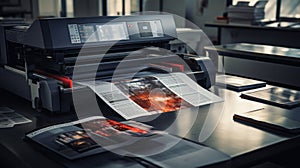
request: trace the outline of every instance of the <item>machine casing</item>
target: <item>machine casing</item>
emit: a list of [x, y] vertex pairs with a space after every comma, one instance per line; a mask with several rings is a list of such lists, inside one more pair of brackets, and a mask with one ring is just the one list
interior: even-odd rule
[[[41, 19], [35, 20], [30, 26], [23, 23], [16, 25], [7, 25], [3, 24], [0, 26], [1, 44], [1, 63], [0, 73], [2, 80], [0, 86], [32, 102], [32, 107], [38, 110], [45, 109], [49, 111], [59, 113], [72, 111], [72, 93], [88, 89], [76, 84], [75, 80], [111, 80], [120, 63], [125, 64], [124, 73], [118, 75], [123, 79], [127, 74], [139, 70], [144, 69], [142, 74], [157, 73], [164, 73], [168, 71], [165, 65], [161, 66], [162, 61], [177, 66], [180, 64], [184, 69], [173, 68], [173, 71], [181, 71], [189, 76], [194, 77], [201, 86], [208, 89], [214, 84], [215, 76], [215, 69], [211, 61], [208, 57], [195, 56], [184, 53], [170, 53], [164, 51], [171, 48], [169, 42], [177, 38], [175, 22], [171, 15], [143, 15], [139, 16], [107, 17], [71, 18], [57, 18]], [[73, 73], [75, 68], [79, 68], [80, 74], [74, 79]], [[161, 49], [165, 50], [162, 52], [155, 53]], [[105, 33], [105, 31], [112, 31], [112, 33]], [[162, 53], [166, 53], [166, 55], [159, 55]], [[129, 59], [125, 59], [126, 57], [130, 55]]]

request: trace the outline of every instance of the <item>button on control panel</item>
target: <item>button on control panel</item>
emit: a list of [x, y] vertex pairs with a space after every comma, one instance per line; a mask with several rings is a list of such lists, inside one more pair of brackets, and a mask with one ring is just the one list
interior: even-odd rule
[[70, 36], [71, 42], [72, 44], [76, 44], [81, 43], [80, 35], [79, 33], [77, 24], [70, 24], [68, 25]]

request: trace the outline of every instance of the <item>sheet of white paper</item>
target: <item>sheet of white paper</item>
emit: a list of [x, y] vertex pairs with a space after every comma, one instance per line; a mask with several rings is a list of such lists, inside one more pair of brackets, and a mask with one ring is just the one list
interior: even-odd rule
[[14, 125], [23, 124], [27, 123], [32, 122], [31, 120], [27, 118], [22, 115], [15, 112], [11, 109], [7, 107], [1, 107], [0, 110], [0, 128], [7, 128], [14, 127]]
[[217, 96], [211, 92], [203, 88], [186, 75], [182, 73], [171, 73], [169, 74], [157, 74], [152, 76], [156, 78], [161, 82], [169, 89], [186, 101], [194, 106], [199, 106], [214, 103], [223, 101], [223, 99]]
[[[200, 86], [186, 75], [182, 73], [171, 73], [167, 74], [157, 74], [149, 76], [153, 77], [160, 81], [164, 86], [180, 97], [187, 102], [194, 106], [198, 106], [205, 105], [217, 102], [223, 101], [224, 100], [205, 89]], [[86, 86], [90, 88], [114, 110], [119, 114], [126, 119], [130, 119], [134, 118], [153, 114], [159, 111], [153, 111], [149, 112], [137, 104], [126, 95], [114, 84], [109, 82], [101, 81], [86, 81], [84, 82], [78, 82], [78, 84]]]
[[101, 81], [102, 82], [96, 81], [98, 82], [89, 81], [87, 82], [79, 82], [79, 84], [87, 86], [90, 88], [114, 110], [119, 114], [126, 119], [130, 119], [142, 116], [150, 115], [150, 113], [145, 110], [138, 105], [130, 99], [120, 90], [112, 83]]

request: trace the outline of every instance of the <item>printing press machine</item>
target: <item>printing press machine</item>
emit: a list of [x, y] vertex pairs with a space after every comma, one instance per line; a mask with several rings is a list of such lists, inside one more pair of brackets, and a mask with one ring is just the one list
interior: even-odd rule
[[[299, 107], [289, 110], [239, 98], [239, 93], [220, 87], [212, 87], [215, 82], [215, 70], [210, 58], [178, 52], [178, 50], [169, 43], [176, 39], [176, 27], [171, 15], [143, 15], [141, 16], [78, 18], [62, 18], [40, 19], [35, 21], [30, 25], [23, 22], [5, 23], [0, 23], [1, 51], [0, 68], [1, 106], [9, 107], [32, 121], [9, 128], [1, 129], [0, 150], [1, 166], [8, 167], [143, 167], [237, 167], [253, 166], [269, 160], [281, 161], [283, 155], [291, 166], [296, 162], [292, 162], [298, 155], [292, 154], [291, 150], [299, 153], [299, 135], [287, 136], [260, 129], [235, 122], [232, 117], [236, 113], [262, 109], [270, 114], [298, 116]], [[72, 126], [61, 129], [64, 125], [82, 118], [72, 113], [63, 113], [74, 111], [73, 95], [79, 93], [96, 94], [87, 86], [81, 84], [91, 81], [101, 85], [101, 82], [111, 82], [126, 85], [129, 78], [134, 94], [153, 84], [159, 87], [160, 83], [150, 77], [166, 74], [178, 74], [178, 72], [197, 81], [196, 85], [210, 91], [227, 100], [210, 106], [191, 107], [180, 113], [176, 106], [171, 106], [175, 112], [165, 113], [158, 116], [146, 116], [125, 122], [141, 123], [167, 133], [159, 136], [145, 136], [150, 138], [150, 145], [142, 139], [141, 147], [145, 147], [147, 152], [154, 151], [153, 155], [147, 157], [119, 155], [112, 152], [91, 153], [100, 148], [94, 148], [75, 154], [80, 154], [80, 159], [69, 159], [53, 153], [53, 149], [58, 149], [64, 154], [74, 154], [67, 146], [57, 141], [57, 135], [62, 138]], [[83, 98], [84, 110], [87, 114], [92, 110], [90, 106], [91, 100]], [[46, 128], [55, 128], [48, 130], [46, 138], [32, 135], [32, 133], [41, 133]], [[112, 113], [107, 113], [109, 120], [124, 121], [120, 116], [114, 117]], [[165, 151], [160, 152], [163, 147], [172, 144], [170, 140], [176, 140], [176, 145]], [[36, 113], [34, 109], [39, 110], [46, 110], [54, 113]], [[114, 32], [101, 36], [101, 31], [110, 31]], [[144, 105], [139, 103], [138, 97], [131, 97], [137, 104]], [[123, 129], [122, 124], [117, 124], [117, 129]], [[155, 141], [159, 138], [165, 138], [167, 134], [167, 139], [159, 139], [165, 141]], [[33, 110], [30, 106], [28, 101], [32, 102]], [[101, 108], [106, 105], [102, 100]], [[49, 145], [41, 147], [42, 143]]]
[[91, 80], [102, 81], [111, 81], [116, 79], [130, 79], [151, 74], [159, 74], [179, 72], [183, 73], [192, 78], [201, 86], [206, 89], [214, 85], [216, 72], [214, 66], [209, 58], [196, 55], [192, 55], [184, 53], [178, 53], [176, 49], [170, 45], [170, 41], [177, 40], [176, 28], [173, 16], [169, 15], [143, 15], [139, 16], [107, 17], [71, 18], [45, 18], [36, 20], [30, 25], [23, 23], [17, 25], [1, 24], [0, 33], [4, 40], [1, 43], [1, 63], [0, 72], [2, 80], [1, 84], [3, 88], [32, 102], [32, 107], [39, 111], [43, 109], [56, 113], [68, 112], [73, 110], [73, 106], [72, 93], [90, 90], [85, 86], [81, 86], [78, 82]]

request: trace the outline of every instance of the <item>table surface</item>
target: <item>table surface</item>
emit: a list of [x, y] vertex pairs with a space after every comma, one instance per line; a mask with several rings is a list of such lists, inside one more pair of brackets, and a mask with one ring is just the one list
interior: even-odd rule
[[[205, 24], [205, 26], [209, 27], [226, 28], [233, 28], [250, 29], [255, 29], [279, 31], [296, 31], [296, 32], [300, 31], [299, 24], [300, 23], [290, 24], [292, 26], [288, 26], [286, 22], [274, 23], [268, 24], [263, 26], [261, 25], [250, 25], [246, 24], [230, 23], [223, 23], [210, 22]], [[279, 25], [281, 26], [278, 26]]]
[[[296, 113], [300, 108], [296, 108], [289, 110], [263, 104], [240, 98], [240, 93], [221, 88], [213, 87], [212, 91], [224, 99], [224, 102], [194, 108], [186, 109], [176, 112], [171, 112], [149, 117], [141, 117], [134, 120], [140, 121], [151, 125], [158, 129], [166, 130], [170, 133], [210, 147], [219, 151], [227, 155], [231, 158], [231, 166], [241, 166], [249, 164], [255, 161], [267, 158], [300, 146], [299, 135], [289, 135], [279, 134], [245, 125], [233, 120], [233, 115], [236, 113], [245, 112], [257, 109], [263, 108], [271, 113], [292, 117], [300, 118], [300, 113]], [[31, 103], [4, 90], [0, 90], [0, 106], [6, 106], [31, 119], [33, 122], [28, 124], [18, 125], [12, 128], [5, 129], [1, 129], [0, 146], [1, 151], [7, 151], [6, 154], [1, 153], [0, 157], [6, 159], [7, 162], [17, 165], [23, 165], [23, 167], [39, 167], [43, 165], [46, 167], [58, 167], [62, 166], [59, 162], [54, 161], [58, 156], [39, 150], [31, 144], [23, 140], [26, 133], [38, 128], [65, 122], [76, 120], [77, 118], [75, 114], [51, 114], [47, 112], [36, 113], [31, 107]], [[104, 154], [93, 156], [95, 163], [100, 163], [104, 166], [110, 167], [113, 166], [142, 167], [139, 163], [127, 158], [121, 158], [112, 153], [104, 153]], [[78, 166], [86, 164], [83, 161], [78, 160]], [[62, 162], [67, 163], [70, 161], [59, 158]]]
[[220, 55], [247, 59], [260, 60], [268, 62], [272, 62], [277, 63], [298, 66], [300, 65], [300, 49], [294, 48], [290, 48], [277, 46], [267, 45], [258, 44], [246, 43], [233, 43], [231, 44], [219, 45], [212, 47], [205, 47], [206, 50], [211, 51], [217, 51]]

